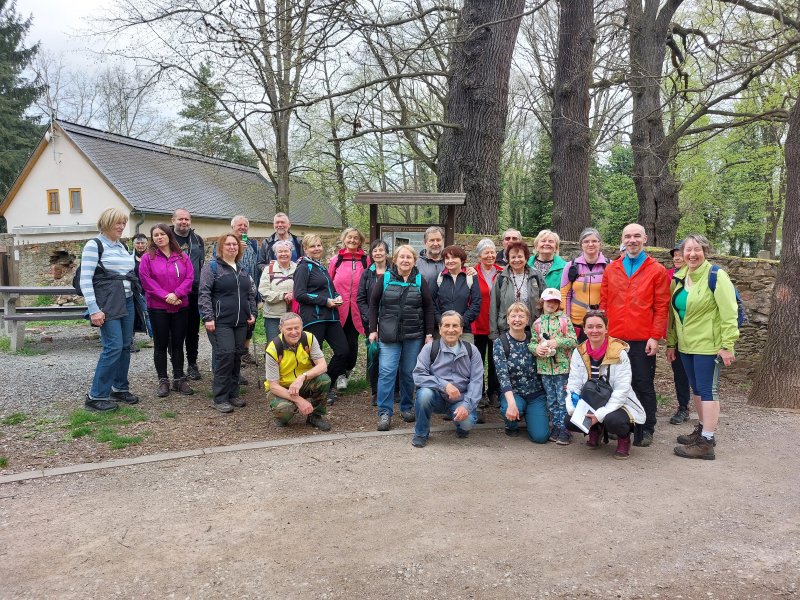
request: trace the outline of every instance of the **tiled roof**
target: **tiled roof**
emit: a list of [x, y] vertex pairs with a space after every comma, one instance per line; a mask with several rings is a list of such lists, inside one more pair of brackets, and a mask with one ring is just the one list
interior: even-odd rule
[[[254, 168], [203, 156], [197, 153], [113, 134], [58, 120], [58, 125], [135, 210], [151, 213], [171, 214], [177, 207], [185, 207], [196, 217], [220, 218], [227, 219], [236, 214], [243, 214], [254, 222], [271, 223], [274, 215], [274, 186]], [[336, 227], [341, 224], [341, 216], [334, 206], [304, 183], [292, 184], [289, 217], [293, 224], [303, 226]]]

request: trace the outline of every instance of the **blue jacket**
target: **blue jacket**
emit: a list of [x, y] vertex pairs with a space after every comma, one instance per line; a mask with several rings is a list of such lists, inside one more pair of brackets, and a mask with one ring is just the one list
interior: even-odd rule
[[460, 341], [452, 348], [440, 339], [440, 348], [434, 363], [430, 364], [430, 359], [432, 344], [426, 344], [420, 352], [413, 373], [414, 384], [418, 388], [428, 388], [436, 390], [449, 402], [445, 389], [447, 384], [452, 383], [462, 394], [454, 403], [463, 405], [470, 414], [475, 410], [482, 395], [483, 381], [483, 363], [480, 353], [473, 347], [471, 359], [465, 346], [466, 342]]

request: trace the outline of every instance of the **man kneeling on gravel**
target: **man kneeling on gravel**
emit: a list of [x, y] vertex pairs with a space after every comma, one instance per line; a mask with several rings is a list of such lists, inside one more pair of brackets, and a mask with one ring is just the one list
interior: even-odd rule
[[463, 330], [463, 318], [458, 312], [450, 310], [442, 314], [439, 327], [440, 339], [424, 346], [420, 352], [412, 375], [416, 388], [416, 422], [412, 445], [421, 448], [427, 444], [430, 428], [430, 418], [433, 413], [449, 415], [455, 423], [457, 437], [466, 438], [477, 419], [477, 405], [482, 395], [483, 379], [483, 363], [480, 354], [471, 343], [459, 340]]
[[266, 380], [265, 388], [269, 391], [268, 397], [275, 425], [279, 427], [285, 427], [298, 411], [305, 417], [308, 424], [323, 431], [330, 431], [331, 425], [324, 417], [327, 411], [327, 395], [332, 382], [326, 373], [327, 365], [318, 341], [311, 333], [303, 331], [303, 322], [297, 313], [287, 312], [281, 317], [279, 327], [280, 335], [268, 343], [265, 356]]

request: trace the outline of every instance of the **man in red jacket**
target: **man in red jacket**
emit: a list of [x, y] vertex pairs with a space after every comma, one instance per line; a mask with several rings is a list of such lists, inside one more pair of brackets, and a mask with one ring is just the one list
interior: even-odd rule
[[669, 281], [664, 267], [643, 251], [647, 236], [643, 227], [636, 223], [625, 226], [621, 238], [626, 251], [621, 260], [612, 261], [605, 270], [601, 286], [601, 309], [606, 311], [609, 321], [609, 335], [624, 340], [630, 347], [628, 353], [632, 370], [632, 387], [646, 412], [646, 422], [642, 425], [636, 425], [634, 436], [634, 446], [648, 446], [652, 443], [656, 420], [657, 403], [654, 382], [656, 358], [659, 342], [666, 335], [669, 299]]

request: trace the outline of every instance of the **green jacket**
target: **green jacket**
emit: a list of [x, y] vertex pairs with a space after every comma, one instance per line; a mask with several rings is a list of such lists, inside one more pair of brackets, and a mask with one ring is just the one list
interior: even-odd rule
[[[557, 254], [555, 254], [552, 266], [545, 277], [544, 276], [545, 282], [547, 288], [554, 288], [560, 290], [563, 270], [567, 263], [566, 261]], [[535, 255], [530, 257], [527, 264], [532, 269], [535, 261]]]
[[[671, 284], [670, 306], [667, 336], [667, 346], [672, 349], [676, 347], [683, 353], [707, 355], [716, 355], [721, 348], [733, 351], [735, 342], [740, 338], [737, 320], [738, 309], [733, 285], [727, 273], [720, 269], [717, 273], [717, 285], [714, 294], [708, 287], [708, 277], [712, 264], [707, 260], [692, 273], [688, 274], [688, 266], [684, 266], [674, 274]], [[682, 323], [674, 303], [674, 297], [683, 289], [686, 276], [691, 277], [692, 285], [688, 291], [687, 303], [685, 316]]]

